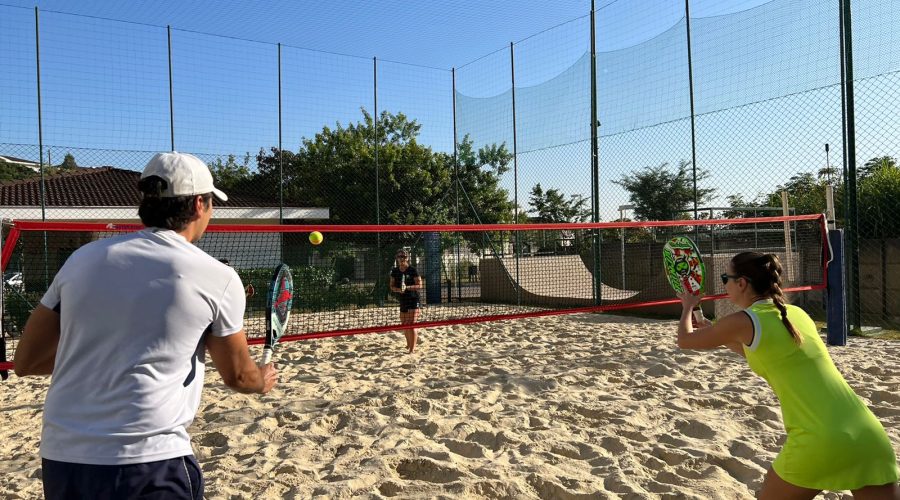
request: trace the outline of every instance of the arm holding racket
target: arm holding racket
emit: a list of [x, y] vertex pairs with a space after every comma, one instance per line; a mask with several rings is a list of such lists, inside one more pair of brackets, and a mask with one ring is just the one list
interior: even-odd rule
[[238, 392], [245, 393], [259, 393], [264, 394], [270, 391], [276, 383], [277, 377], [277, 371], [272, 363], [257, 365], [250, 356], [247, 341], [246, 334], [243, 330], [237, 333], [223, 337], [219, 337], [211, 335], [207, 336], [206, 345], [215, 366], [226, 386]]
[[676, 294], [682, 302], [683, 308], [678, 327], [677, 338], [678, 347], [682, 349], [713, 349], [723, 345], [743, 356], [743, 349], [740, 344], [749, 345], [753, 339], [753, 327], [749, 316], [741, 311], [729, 315], [714, 324], [707, 327], [694, 330], [692, 326], [692, 310], [700, 302], [700, 297], [687, 291]]
[[55, 311], [39, 303], [26, 322], [23, 334], [18, 343], [14, 356], [14, 370], [17, 376], [38, 375], [52, 375], [60, 334], [60, 315]]

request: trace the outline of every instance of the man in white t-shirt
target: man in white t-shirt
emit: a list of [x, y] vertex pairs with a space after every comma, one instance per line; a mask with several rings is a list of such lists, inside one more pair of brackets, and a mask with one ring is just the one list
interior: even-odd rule
[[204, 355], [207, 350], [226, 385], [240, 392], [266, 393], [275, 385], [277, 373], [272, 364], [257, 366], [250, 356], [243, 324], [245, 292], [237, 272], [193, 245], [204, 233], [211, 217], [213, 196], [225, 202], [228, 196], [215, 188], [207, 165], [191, 154], [158, 153], [147, 164], [138, 187], [143, 194], [139, 214], [146, 230], [96, 241], [77, 249], [62, 267], [28, 321], [14, 357], [17, 376], [53, 374], [45, 405], [40, 449], [45, 498], [192, 499], [203, 498], [202, 473], [194, 457], [187, 431], [198, 409], [204, 377]]

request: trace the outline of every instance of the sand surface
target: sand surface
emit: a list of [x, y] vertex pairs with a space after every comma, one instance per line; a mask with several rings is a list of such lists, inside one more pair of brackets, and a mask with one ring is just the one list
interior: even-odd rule
[[[216, 372], [209, 367], [204, 397], [191, 430], [196, 455], [204, 470], [207, 498], [537, 498], [560, 499], [597, 498], [752, 498], [784, 437], [777, 400], [762, 379], [752, 374], [741, 357], [727, 351], [679, 351], [674, 344], [675, 322], [582, 314], [429, 329], [422, 333], [423, 343], [413, 355], [406, 354], [401, 333], [373, 334], [284, 344], [276, 356], [280, 357], [280, 384], [267, 396], [235, 394], [223, 386]], [[50, 379], [13, 377], [0, 385], [0, 448], [0, 497], [9, 499], [41, 497], [39, 442], [42, 405]], [[849, 346], [830, 349], [838, 367], [886, 428], [897, 451], [900, 446], [900, 342], [851, 338]], [[843, 498], [843, 493], [825, 493], [823, 498]]]

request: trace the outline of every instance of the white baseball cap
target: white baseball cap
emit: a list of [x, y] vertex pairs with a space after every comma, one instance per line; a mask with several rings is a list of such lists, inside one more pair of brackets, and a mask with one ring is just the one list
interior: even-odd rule
[[154, 155], [147, 164], [141, 175], [142, 179], [152, 176], [157, 176], [163, 179], [167, 184], [167, 188], [162, 191], [162, 197], [172, 197], [197, 195], [212, 193], [221, 201], [227, 201], [227, 194], [214, 187], [213, 178], [208, 166], [201, 160], [195, 156], [190, 154], [174, 152], [166, 152]]

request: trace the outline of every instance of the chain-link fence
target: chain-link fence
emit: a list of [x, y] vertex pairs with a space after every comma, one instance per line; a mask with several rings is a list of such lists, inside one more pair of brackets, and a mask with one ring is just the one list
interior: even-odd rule
[[[900, 4], [888, 0], [832, 2], [773, 0], [723, 14], [714, 0], [694, 0], [689, 3], [609, 2], [572, 20], [452, 68], [436, 68], [141, 24], [0, 5], [0, 117], [0, 216], [6, 218], [68, 220], [135, 220], [133, 182], [152, 153], [172, 149], [197, 154], [212, 167], [218, 182], [233, 198], [217, 212], [218, 222], [349, 224], [402, 224], [540, 222], [740, 216], [782, 207], [784, 191], [789, 214], [825, 212], [826, 185], [834, 189], [837, 226], [847, 228], [852, 324], [896, 325], [900, 321], [899, 276], [900, 262], [900, 171], [896, 163], [900, 108], [900, 36], [890, 23], [900, 17]], [[843, 28], [852, 27], [852, 47], [841, 42]], [[855, 112], [851, 128], [844, 126], [846, 113]], [[96, 196], [72, 197], [79, 190], [91, 190]], [[522, 242], [514, 242], [512, 250], [523, 254]]]

